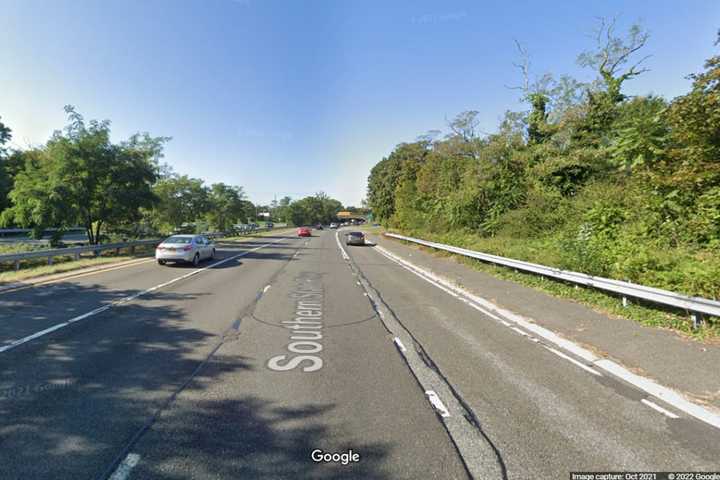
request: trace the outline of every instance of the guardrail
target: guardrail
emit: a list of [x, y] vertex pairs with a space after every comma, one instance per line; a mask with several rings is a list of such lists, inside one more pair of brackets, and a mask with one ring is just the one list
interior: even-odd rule
[[158, 245], [163, 239], [152, 239], [150, 240], [142, 240], [107, 244], [93, 245], [56, 249], [40, 250], [28, 252], [0, 255], [0, 263], [11, 262], [15, 262], [15, 270], [19, 270], [20, 264], [23, 260], [38, 258], [47, 258], [48, 265], [52, 265], [54, 257], [63, 256], [74, 256], [77, 261], [82, 253], [92, 252], [97, 256], [101, 251], [110, 250], [115, 250], [119, 253], [120, 249], [128, 248], [132, 254], [137, 246], [152, 245]]
[[569, 271], [466, 249], [449, 245], [424, 240], [392, 233], [385, 233], [386, 236], [477, 259], [487, 262], [572, 283], [615, 293], [622, 296], [623, 305], [627, 306], [628, 297], [640, 299], [650, 302], [682, 309], [690, 314], [694, 329], [704, 322], [703, 314], [720, 318], [720, 301], [687, 296], [670, 291], [602, 277], [597, 277], [577, 272]]

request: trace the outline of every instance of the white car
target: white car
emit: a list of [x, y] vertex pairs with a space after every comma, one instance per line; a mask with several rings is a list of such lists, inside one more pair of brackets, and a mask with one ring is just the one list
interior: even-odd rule
[[159, 265], [164, 265], [168, 262], [188, 262], [196, 266], [204, 259], [215, 259], [215, 244], [203, 235], [173, 235], [165, 240], [157, 246], [155, 253], [155, 257]]

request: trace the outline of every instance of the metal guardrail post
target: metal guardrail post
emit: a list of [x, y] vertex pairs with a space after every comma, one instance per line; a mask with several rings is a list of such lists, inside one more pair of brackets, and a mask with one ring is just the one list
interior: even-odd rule
[[705, 319], [702, 313], [696, 312], [692, 312], [691, 311], [690, 316], [693, 326], [694, 329], [697, 329], [706, 324]]

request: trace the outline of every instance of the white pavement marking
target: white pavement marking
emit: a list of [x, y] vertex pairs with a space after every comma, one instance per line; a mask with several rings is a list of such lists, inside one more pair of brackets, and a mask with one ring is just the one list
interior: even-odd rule
[[133, 468], [138, 464], [141, 457], [139, 454], [133, 453], [129, 453], [123, 461], [109, 478], [109, 480], [126, 480], [129, 476]]
[[602, 376], [601, 373], [589, 367], [561, 352], [553, 348], [543, 345], [543, 347], [562, 358], [571, 362], [581, 368], [597, 376]]
[[642, 399], [641, 402], [645, 404], [651, 408], [669, 417], [669, 418], [676, 419], [680, 417], [678, 416], [673, 413], [646, 399]]
[[81, 315], [72, 318], [41, 331], [19, 339], [12, 341], [8, 344], [0, 347], [0, 353], [6, 352], [32, 340], [39, 338], [76, 322], [98, 314], [111, 308], [125, 304], [137, 298], [172, 284], [185, 279], [214, 267], [225, 263], [276, 243], [283, 239], [279, 239], [274, 241], [219, 261], [205, 267], [194, 270], [186, 274], [161, 284], [157, 285], [124, 298], [120, 299]]
[[394, 341], [398, 347], [403, 353], [407, 351], [406, 347], [404, 345], [399, 337], [394, 337]]
[[266, 293], [271, 287], [271, 285], [268, 285], [264, 287], [263, 292], [264, 293]]
[[431, 390], [424, 391], [428, 397], [430, 402], [433, 406], [440, 414], [443, 417], [449, 417], [450, 413], [435, 391]]
[[554, 332], [532, 322], [518, 314], [505, 309], [454, 284], [397, 256], [378, 245], [373, 249], [417, 276], [497, 320], [504, 321], [491, 313], [495, 313], [562, 349], [611, 374], [633, 385], [641, 390], [706, 423], [720, 429], [720, 414], [710, 410], [687, 399], [683, 395], [648, 378], [632, 373], [626, 368], [610, 360], [599, 357], [590, 351], [569, 340], [561, 337]]
[[509, 327], [513, 330], [517, 333], [518, 333], [524, 336], [528, 336], [529, 335], [525, 332], [521, 330], [516, 327]]
[[342, 256], [344, 260], [348, 261], [349, 259], [349, 257], [344, 248], [343, 248], [339, 239], [339, 232], [336, 232], [336, 241]]

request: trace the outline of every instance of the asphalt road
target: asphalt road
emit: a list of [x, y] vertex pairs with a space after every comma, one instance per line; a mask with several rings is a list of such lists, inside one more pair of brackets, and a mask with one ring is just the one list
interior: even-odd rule
[[[571, 470], [720, 470], [720, 431], [686, 416], [671, 418], [642, 404], [643, 393], [612, 377], [590, 373], [404, 269], [371, 247], [340, 246], [333, 231], [316, 231], [311, 239], [279, 235], [219, 246], [218, 260], [195, 267], [161, 267], [150, 261], [0, 295], [0, 479], [357, 478], [567, 478]], [[314, 461], [313, 452], [343, 454], [334, 462]]]

